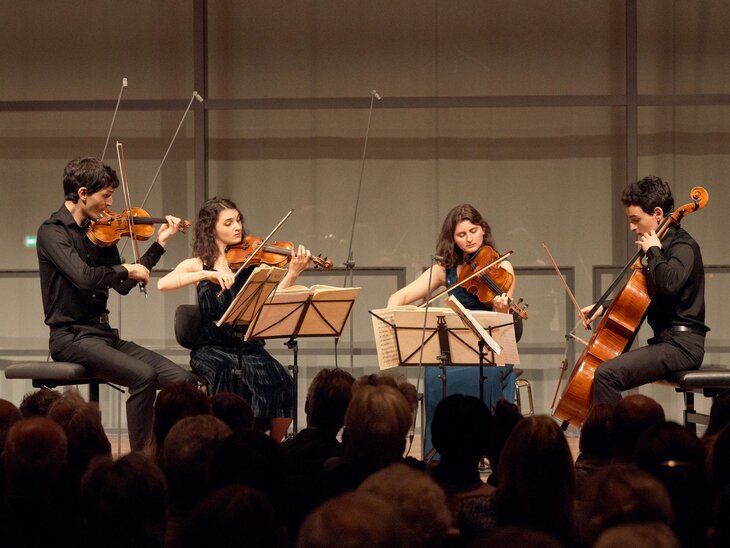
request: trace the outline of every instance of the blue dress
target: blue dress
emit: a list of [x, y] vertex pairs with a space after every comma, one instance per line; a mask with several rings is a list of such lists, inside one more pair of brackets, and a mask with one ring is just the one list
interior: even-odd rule
[[[510, 402], [514, 402], [516, 397], [515, 375], [511, 365], [503, 366], [485, 366], [483, 370], [485, 378], [483, 400], [492, 410], [498, 400], [505, 399]], [[424, 456], [432, 450], [431, 435], [431, 423], [436, 406], [442, 398], [442, 377], [441, 368], [434, 366], [426, 366], [424, 376], [425, 431], [424, 444]], [[448, 366], [447, 373], [447, 395], [458, 393], [473, 396], [478, 398], [480, 394], [480, 368], [476, 366]], [[491, 306], [480, 302], [476, 296], [471, 294], [461, 286], [449, 291], [449, 294], [455, 296], [468, 310], [491, 310]], [[446, 287], [452, 287], [458, 280], [456, 268], [448, 268], [446, 272]], [[521, 335], [521, 321], [518, 317], [519, 322], [515, 327], [517, 335]]]

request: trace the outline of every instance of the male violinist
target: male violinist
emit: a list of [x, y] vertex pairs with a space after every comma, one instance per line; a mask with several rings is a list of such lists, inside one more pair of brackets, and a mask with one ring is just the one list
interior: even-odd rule
[[129, 397], [126, 404], [130, 446], [133, 451], [142, 450], [150, 435], [156, 390], [170, 383], [181, 381], [195, 382], [196, 377], [167, 358], [123, 339], [109, 325], [107, 303], [110, 288], [124, 295], [140, 282], [148, 283], [150, 270], [165, 252], [164, 246], [175, 233], [180, 219], [167, 215], [167, 223], [160, 227], [156, 240], [141, 258], [139, 264], [122, 264], [116, 246], [102, 247], [93, 244], [85, 234], [90, 222], [99, 218], [112, 204], [112, 196], [119, 183], [115, 171], [97, 159], [88, 157], [71, 160], [64, 169], [63, 185], [65, 196], [65, 203], [40, 226], [37, 236], [37, 249], [45, 322], [50, 328], [50, 351], [54, 360], [80, 363], [94, 375], [111, 383], [129, 387]]
[[[594, 374], [593, 403], [615, 405], [621, 398], [622, 391], [664, 378], [669, 372], [699, 368], [703, 361], [705, 336], [709, 328], [705, 325], [704, 270], [699, 244], [679, 225], [670, 225], [661, 241], [655, 232], [666, 217], [674, 210], [674, 200], [668, 184], [656, 176], [648, 176], [625, 189], [622, 196], [631, 231], [638, 236], [636, 243], [646, 255], [650, 281], [656, 291], [647, 310], [647, 317], [654, 334], [647, 346], [627, 352], [600, 365]], [[588, 323], [604, 312], [600, 306], [597, 312]], [[587, 313], [591, 307], [585, 307], [582, 312]]]

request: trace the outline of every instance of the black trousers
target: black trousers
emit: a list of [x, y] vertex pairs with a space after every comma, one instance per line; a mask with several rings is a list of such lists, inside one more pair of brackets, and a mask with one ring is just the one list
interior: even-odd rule
[[193, 382], [195, 376], [168, 359], [154, 352], [129, 341], [119, 338], [116, 331], [111, 329], [107, 323], [96, 325], [78, 325], [51, 329], [50, 349], [53, 360], [73, 362], [84, 366], [94, 375], [111, 383], [128, 387], [129, 396], [126, 403], [127, 418], [130, 446], [133, 451], [139, 451], [143, 449], [151, 434], [153, 415], [153, 407], [157, 390], [171, 383], [182, 381]]
[[704, 335], [690, 332], [676, 332], [666, 331], [649, 340], [648, 345], [625, 353], [600, 365], [595, 372], [593, 392], [593, 403], [615, 405], [621, 398], [622, 391], [659, 380], [674, 371], [697, 369], [701, 366], [704, 355]]

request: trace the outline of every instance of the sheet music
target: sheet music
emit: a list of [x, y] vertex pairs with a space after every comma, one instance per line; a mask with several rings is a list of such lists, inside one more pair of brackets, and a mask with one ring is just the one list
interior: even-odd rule
[[[384, 308], [370, 311], [373, 315], [371, 316], [379, 365], [381, 370], [396, 367], [400, 364], [394, 329], [391, 325], [393, 321], [395, 313], [395, 308]], [[379, 319], [376, 315], [384, 320]]]
[[[425, 341], [423, 335], [424, 309], [412, 306], [402, 306], [390, 308], [371, 310], [372, 320], [379, 368], [386, 369], [402, 365], [418, 365], [420, 356], [420, 349], [423, 339], [423, 365], [437, 365], [440, 348], [438, 338], [435, 334], [438, 316], [443, 316], [450, 332], [449, 339], [452, 363], [459, 365], [477, 365], [479, 361], [477, 337], [471, 329], [466, 327], [458, 315], [451, 308], [428, 308]], [[501, 354], [494, 356], [496, 365], [513, 364], [518, 365], [520, 361], [516, 346], [512, 315], [487, 311], [469, 311], [482, 327], [501, 326], [491, 330], [493, 340], [502, 348]], [[388, 322], [381, 321], [377, 316]], [[397, 326], [395, 329], [390, 324]]]
[[446, 301], [447, 305], [461, 318], [463, 322], [475, 332], [497, 355], [501, 354], [502, 348], [476, 320], [469, 310], [467, 310], [459, 300], [452, 295]]

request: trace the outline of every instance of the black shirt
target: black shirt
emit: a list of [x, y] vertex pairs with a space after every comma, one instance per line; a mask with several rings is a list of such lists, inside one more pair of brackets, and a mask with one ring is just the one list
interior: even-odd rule
[[647, 261], [655, 292], [647, 312], [648, 322], [657, 336], [668, 327], [675, 325], [685, 325], [702, 332], [710, 331], [704, 323], [705, 317], [704, 284], [704, 268], [699, 246], [685, 230], [672, 225], [667, 231], [662, 241], [662, 248], [652, 247], [647, 252]]
[[[64, 204], [40, 226], [37, 235], [37, 252], [39, 264], [41, 288], [46, 324], [53, 328], [66, 325], [86, 323], [107, 313], [107, 302], [110, 287], [121, 294], [126, 294], [139, 282], [128, 279], [128, 271], [123, 266], [116, 246], [103, 247], [95, 245], [85, 236], [89, 219], [80, 227]], [[166, 249], [155, 241], [140, 259], [140, 263], [150, 270], [158, 261]]]

